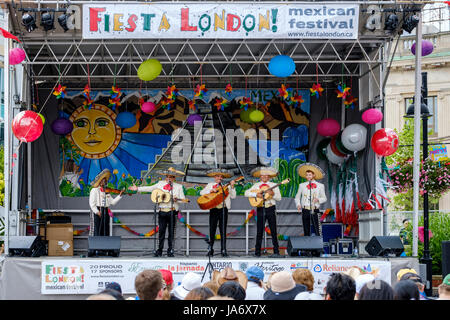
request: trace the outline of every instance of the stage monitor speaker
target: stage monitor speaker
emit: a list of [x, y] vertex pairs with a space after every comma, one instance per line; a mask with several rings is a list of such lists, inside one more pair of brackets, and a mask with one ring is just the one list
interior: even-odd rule
[[372, 256], [388, 256], [392, 255], [399, 256], [404, 252], [404, 247], [402, 242], [399, 236], [373, 236], [365, 247], [367, 253]]
[[89, 236], [88, 241], [88, 257], [99, 256], [109, 256], [118, 257], [120, 253], [121, 243], [121, 236]]
[[450, 274], [450, 241], [442, 241], [441, 245], [442, 247], [442, 276], [445, 277], [446, 275]]
[[46, 254], [46, 245], [44, 241], [42, 241], [40, 236], [10, 236], [9, 239], [9, 255], [11, 256], [34, 257], [38, 257]]
[[304, 236], [300, 237], [289, 237], [288, 245], [287, 250], [289, 256], [319, 256], [323, 251], [323, 242], [322, 237], [318, 236]]

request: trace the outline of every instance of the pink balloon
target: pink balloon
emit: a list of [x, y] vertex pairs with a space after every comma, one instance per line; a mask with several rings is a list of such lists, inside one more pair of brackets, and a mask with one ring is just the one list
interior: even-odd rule
[[43, 129], [43, 125], [42, 120], [38, 113], [28, 110], [27, 111], [23, 111], [16, 115], [13, 120], [12, 125], [12, 130], [14, 134], [20, 141], [25, 142], [31, 142], [37, 139], [42, 133]]
[[24, 50], [20, 48], [14, 48], [10, 50], [9, 55], [9, 62], [11, 65], [15, 65], [20, 63], [25, 60], [26, 55]]
[[381, 111], [380, 110], [375, 108], [373, 108], [366, 110], [362, 115], [362, 119], [365, 123], [370, 124], [374, 124], [379, 122], [383, 119], [383, 115]]
[[142, 111], [146, 113], [151, 113], [155, 111], [156, 107], [156, 106], [153, 102], [147, 101], [149, 102], [144, 102], [141, 107]]
[[330, 136], [334, 136], [339, 133], [340, 129], [340, 125], [336, 120], [331, 118], [327, 118], [320, 121], [317, 126], [317, 132], [322, 136], [326, 136], [324, 137]]

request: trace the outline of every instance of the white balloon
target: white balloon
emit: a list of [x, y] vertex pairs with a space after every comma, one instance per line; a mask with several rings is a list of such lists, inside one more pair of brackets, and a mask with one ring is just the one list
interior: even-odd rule
[[339, 165], [345, 162], [346, 157], [342, 157], [337, 155], [332, 151], [331, 146], [329, 143], [326, 149], [326, 154], [327, 158], [331, 163]]
[[359, 124], [351, 124], [344, 129], [342, 133], [341, 140], [344, 147], [351, 151], [355, 151], [356, 152], [361, 150], [365, 148], [366, 143], [367, 129], [363, 125]]

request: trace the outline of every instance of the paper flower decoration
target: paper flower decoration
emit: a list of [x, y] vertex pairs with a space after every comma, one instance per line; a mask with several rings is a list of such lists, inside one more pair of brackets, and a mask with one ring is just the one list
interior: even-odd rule
[[165, 97], [164, 96], [161, 100], [161, 105], [163, 108], [167, 108], [167, 110], [170, 110], [171, 104], [175, 102], [176, 101]]
[[114, 110], [116, 109], [114, 108], [121, 106], [120, 98], [121, 94], [121, 89], [118, 87], [113, 86], [111, 91], [110, 92], [111, 96], [109, 100], [109, 104], [108, 106]]
[[282, 84], [280, 89], [278, 89], [278, 90], [280, 97], [284, 99], [285, 100], [289, 100], [289, 99], [292, 95], [292, 89], [290, 88], [286, 88], [284, 84]]
[[227, 108], [228, 104], [228, 100], [227, 100], [223, 98], [221, 99], [217, 98], [215, 104], [214, 102], [214, 106], [216, 106], [218, 111], [221, 110], [223, 111], [226, 106]]
[[317, 84], [313, 84], [312, 88], [310, 88], [311, 96], [315, 96], [318, 99], [320, 95], [321, 97], [324, 90], [318, 82]]
[[85, 101], [83, 103], [84, 107], [87, 108], [91, 108], [94, 101], [91, 99], [90, 94], [90, 89], [89, 85], [86, 85], [82, 93], [85, 98]]
[[253, 105], [253, 101], [249, 98], [245, 97], [243, 99], [239, 101], [241, 110], [243, 107], [245, 111], [246, 110], [247, 110], [249, 106]]
[[229, 96], [231, 96], [231, 94], [233, 90], [232, 86], [231, 84], [227, 84], [225, 90], [226, 94]]
[[354, 108], [354, 104], [358, 99], [349, 94], [344, 101], [344, 106], [345, 104], [346, 108], [351, 107], [352, 110]]
[[304, 101], [301, 95], [295, 95], [291, 97], [291, 103], [294, 107], [298, 107], [301, 106], [301, 105]]
[[[421, 226], [419, 227], [418, 228], [418, 235], [419, 241], [424, 242], [424, 228], [425, 227]], [[427, 230], [429, 231], [429, 238], [433, 237], [433, 232], [432, 234], [431, 230]]]
[[205, 86], [204, 84], [200, 85], [197, 85], [196, 89], [194, 89], [195, 95], [195, 97], [197, 97], [201, 99], [203, 98], [203, 94], [207, 92], [208, 91]]
[[345, 100], [350, 93], [351, 88], [350, 87], [346, 87], [345, 84], [343, 86], [339, 85], [338, 86], [338, 90], [336, 90], [337, 96], [337, 98], [341, 98]]
[[189, 107], [189, 109], [192, 109], [190, 110], [196, 111], [197, 109], [195, 105], [195, 101], [194, 100], [190, 100], [188, 103]]
[[171, 100], [175, 100], [177, 95], [178, 95], [178, 90], [175, 85], [173, 85], [167, 88], [166, 96]]
[[53, 95], [55, 95], [57, 99], [65, 98], [66, 92], [66, 86], [62, 86], [60, 83], [57, 88], [54, 90]]

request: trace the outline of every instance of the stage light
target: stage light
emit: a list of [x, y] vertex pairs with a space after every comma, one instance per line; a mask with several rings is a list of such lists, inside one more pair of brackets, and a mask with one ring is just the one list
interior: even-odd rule
[[28, 32], [31, 32], [37, 28], [36, 23], [36, 19], [31, 14], [27, 13], [25, 13], [22, 17], [22, 23], [25, 27]]
[[376, 30], [381, 28], [381, 16], [380, 9], [378, 6], [372, 5], [367, 8], [367, 13], [371, 14], [370, 15], [367, 19], [365, 26], [365, 28], [372, 32]]
[[420, 20], [418, 16], [416, 15], [412, 15], [408, 17], [407, 17], [404, 22], [402, 26], [403, 30], [408, 31], [406, 32], [411, 33], [413, 30], [418, 24]]
[[64, 32], [68, 31], [69, 29], [67, 25], [67, 20], [68, 16], [65, 14], [63, 14], [58, 17], [58, 21], [59, 25], [63, 28]]
[[398, 18], [396, 14], [391, 13], [386, 17], [385, 24], [385, 30], [392, 31], [396, 30], [398, 26]]
[[54, 29], [54, 15], [49, 12], [43, 12], [41, 16], [41, 26], [43, 26], [45, 31], [48, 31]]

